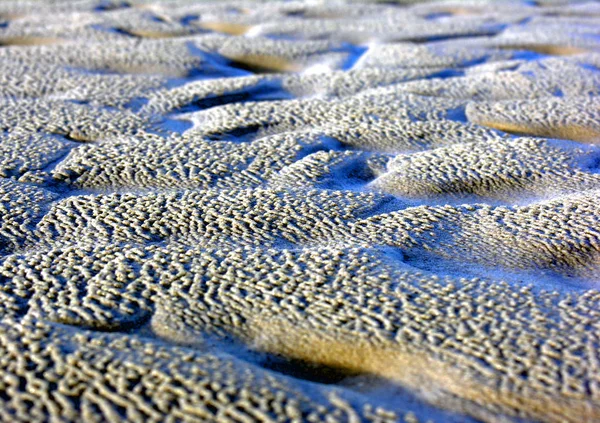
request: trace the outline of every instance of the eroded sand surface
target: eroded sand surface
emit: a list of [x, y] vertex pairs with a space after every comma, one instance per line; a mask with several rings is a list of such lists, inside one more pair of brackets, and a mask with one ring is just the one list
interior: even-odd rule
[[591, 2], [541, 1], [332, 2], [302, 1], [281, 2], [160, 0], [109, 1], [100, 0], [0, 1], [0, 421], [122, 421], [497, 422], [600, 422], [600, 110], [600, 4]]

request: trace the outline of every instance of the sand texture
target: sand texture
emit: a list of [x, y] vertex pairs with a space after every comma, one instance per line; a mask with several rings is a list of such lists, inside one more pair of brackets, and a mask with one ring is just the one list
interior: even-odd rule
[[372, 1], [0, 0], [0, 422], [343, 422], [404, 423], [548, 422], [591, 423], [600, 421], [600, 25], [600, 3], [562, 0]]

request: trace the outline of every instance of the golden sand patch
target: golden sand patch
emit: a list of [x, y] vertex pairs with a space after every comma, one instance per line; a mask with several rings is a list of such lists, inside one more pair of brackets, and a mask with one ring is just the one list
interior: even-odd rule
[[441, 352], [446, 355], [444, 362], [434, 353], [411, 351], [410, 346], [396, 344], [376, 345], [362, 341], [346, 339], [334, 335], [303, 330], [280, 319], [269, 319], [252, 321], [253, 342], [258, 349], [291, 358], [343, 370], [349, 374], [372, 374], [398, 383], [421, 394], [433, 404], [491, 422], [506, 421], [504, 417], [492, 414], [489, 410], [496, 407], [507, 415], [516, 417], [520, 415], [549, 422], [594, 422], [600, 420], [600, 408], [580, 398], [573, 397], [551, 398], [532, 391], [525, 395], [518, 395], [509, 389], [495, 389], [486, 385], [485, 380], [478, 380], [469, 374], [468, 365], [460, 356], [451, 357], [453, 353]]
[[195, 24], [195, 26], [205, 29], [226, 34], [231, 35], [243, 35], [245, 34], [254, 27], [251, 25], [245, 25], [237, 23], [218, 21], [203, 21]]
[[27, 46], [46, 45], [61, 44], [67, 41], [59, 38], [49, 37], [30, 37], [24, 36], [22, 37], [12, 37], [0, 38], [0, 46]]
[[515, 44], [500, 46], [499, 47], [503, 49], [516, 50], [525, 50], [547, 55], [558, 56], [569, 56], [586, 53], [590, 52], [589, 49], [571, 46], [554, 44], [534, 44], [529, 43], [525, 44]]
[[276, 73], [283, 72], [287, 73], [292, 72], [297, 72], [301, 71], [303, 67], [298, 63], [282, 57], [259, 54], [247, 54], [243, 55], [237, 55], [225, 56], [233, 62], [234, 66], [238, 67], [258, 73]]
[[479, 122], [481, 125], [496, 129], [516, 135], [527, 135], [560, 139], [568, 139], [589, 144], [600, 144], [600, 132], [594, 130], [590, 128], [576, 125], [569, 125], [557, 127], [544, 127], [536, 125], [530, 125], [515, 123], [495, 121], [489, 121], [485, 121]]

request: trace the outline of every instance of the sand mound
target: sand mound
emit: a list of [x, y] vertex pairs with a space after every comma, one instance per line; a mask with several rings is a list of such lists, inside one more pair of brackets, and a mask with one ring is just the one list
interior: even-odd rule
[[595, 153], [591, 150], [586, 151], [572, 147], [567, 149], [551, 146], [546, 140], [519, 138], [514, 140], [494, 140], [486, 143], [470, 144], [461, 144], [409, 155], [399, 155], [388, 164], [389, 171], [371, 183], [371, 187], [401, 196], [426, 199], [440, 198], [446, 201], [448, 195], [464, 199], [474, 195], [485, 201], [494, 199], [506, 202], [517, 202], [521, 196], [522, 201], [583, 191], [600, 188], [600, 176], [594, 172], [577, 166], [577, 162], [583, 162], [586, 156], [591, 160], [597, 160]]

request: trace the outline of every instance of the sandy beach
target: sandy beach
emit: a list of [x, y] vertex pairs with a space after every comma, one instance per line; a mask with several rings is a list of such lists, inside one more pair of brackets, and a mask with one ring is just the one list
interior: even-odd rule
[[500, 422], [600, 422], [600, 15], [600, 2], [558, 0], [516, 1], [380, 1], [8, 0], [0, 2], [0, 417], [2, 422]]

